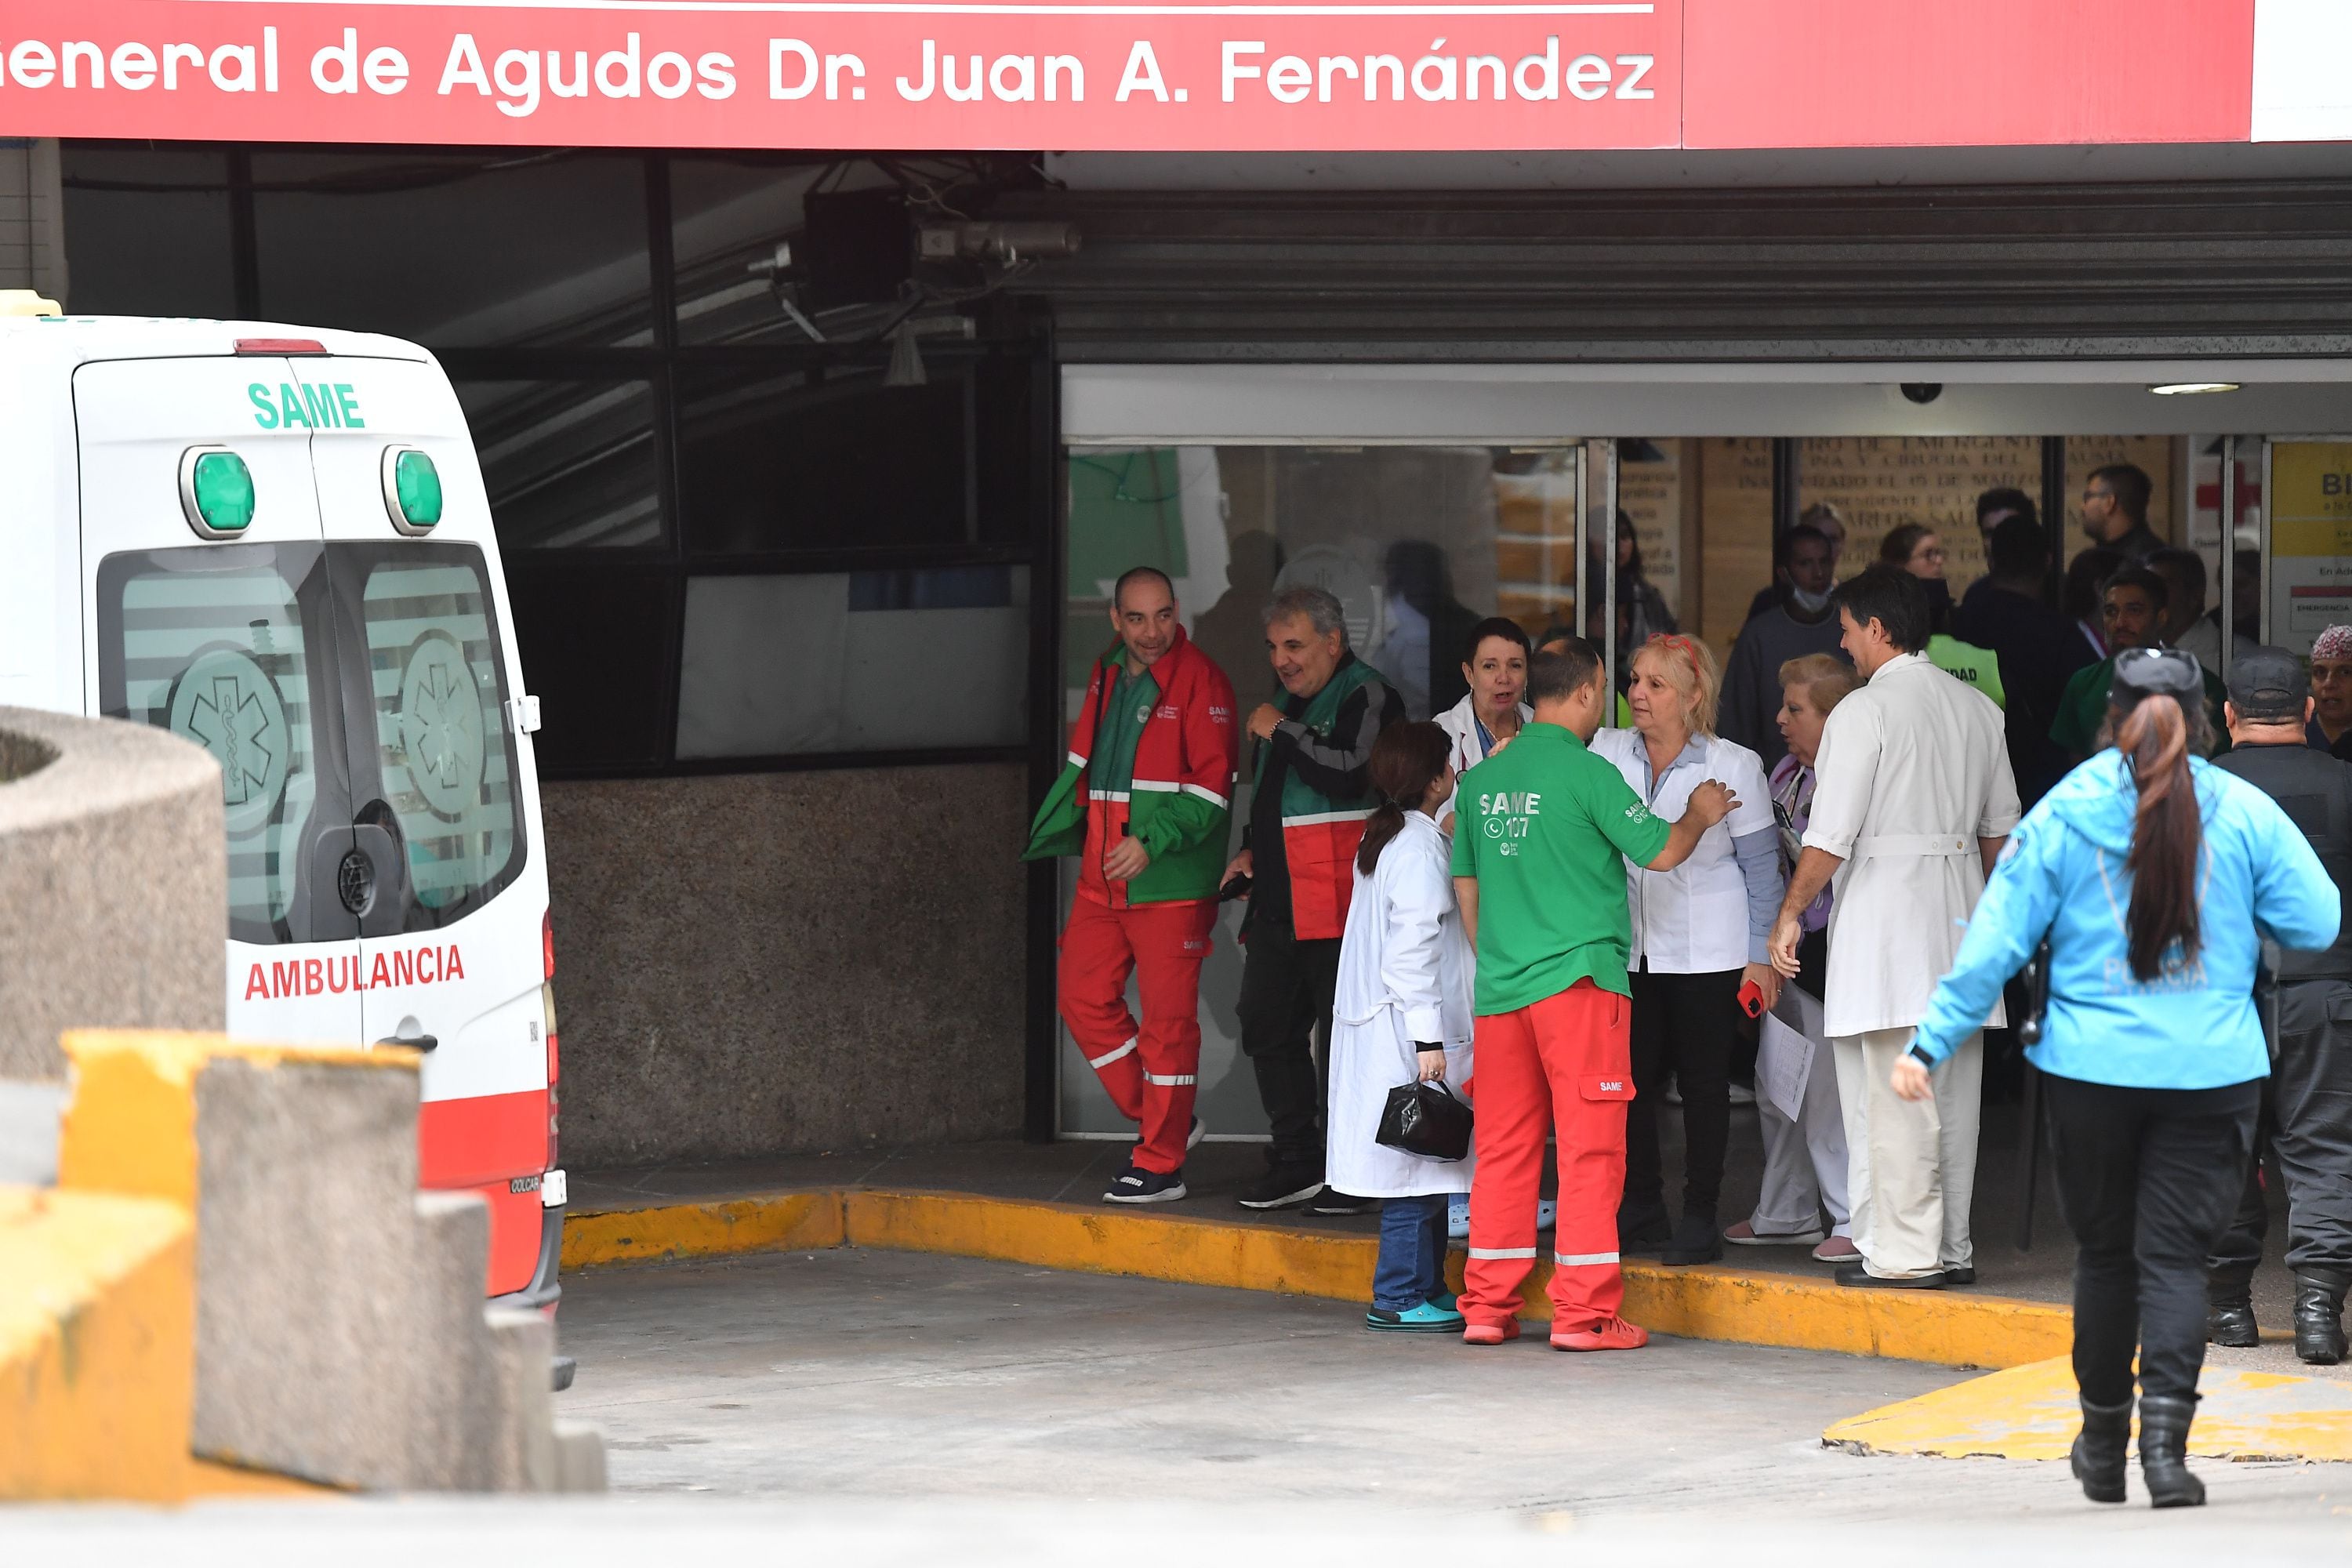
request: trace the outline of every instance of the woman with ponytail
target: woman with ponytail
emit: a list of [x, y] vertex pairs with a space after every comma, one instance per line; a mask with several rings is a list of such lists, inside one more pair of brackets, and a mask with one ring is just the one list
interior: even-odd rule
[[1465, 1096], [1471, 1069], [1473, 954], [1454, 900], [1450, 844], [1436, 822], [1453, 792], [1452, 737], [1435, 722], [1395, 724], [1378, 737], [1369, 759], [1370, 782], [1381, 802], [1360, 839], [1334, 997], [1327, 1132], [1327, 1180], [1340, 1191], [1381, 1199], [1381, 1235], [1368, 1328], [1460, 1333], [1465, 1323], [1444, 1281], [1448, 1194], [1468, 1191], [1474, 1162], [1441, 1163], [1381, 1145], [1374, 1139], [1390, 1090], [1416, 1079], [1447, 1081]]
[[2116, 659], [2104, 748], [2069, 773], [2016, 827], [1893, 1085], [1898, 1095], [1925, 1098], [1928, 1069], [1985, 1021], [2006, 982], [2046, 940], [2051, 990], [2041, 1037], [2027, 1055], [2042, 1074], [2060, 1205], [2076, 1240], [2074, 1362], [2084, 1422], [2073, 1452], [2073, 1471], [2093, 1501], [2123, 1502], [2137, 1350], [2141, 1466], [2151, 1502], [2159, 1508], [2201, 1504], [2204, 1485], [2183, 1463], [2205, 1347], [2205, 1258], [2229, 1222], [2249, 1162], [2268, 1053], [2252, 994], [2261, 941], [2315, 950], [2335, 942], [2341, 900], [2305, 836], [2265, 793], [2201, 760], [2209, 742], [2202, 675], [2191, 654], [2131, 648]]

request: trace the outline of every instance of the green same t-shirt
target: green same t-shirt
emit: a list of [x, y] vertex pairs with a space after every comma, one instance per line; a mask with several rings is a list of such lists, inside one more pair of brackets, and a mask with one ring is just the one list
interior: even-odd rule
[[1528, 724], [1507, 749], [1466, 771], [1461, 777], [1451, 870], [1479, 883], [1475, 1013], [1488, 1016], [1516, 1011], [1588, 979], [1601, 989], [1630, 996], [1627, 965], [1631, 943], [1624, 859], [1644, 866], [1664, 848], [1671, 826], [1652, 813], [1617, 769], [1558, 724]]

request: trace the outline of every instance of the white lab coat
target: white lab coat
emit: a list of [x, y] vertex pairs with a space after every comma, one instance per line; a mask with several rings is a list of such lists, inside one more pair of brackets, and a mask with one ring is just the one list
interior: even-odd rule
[[1420, 1158], [1374, 1142], [1388, 1093], [1418, 1076], [1416, 1041], [1435, 1039], [1445, 1047], [1448, 1081], [1459, 1089], [1472, 1074], [1474, 959], [1452, 891], [1450, 843], [1429, 816], [1408, 811], [1402, 832], [1385, 847], [1370, 877], [1358, 871], [1343, 939], [1334, 998], [1325, 1179], [1336, 1190], [1370, 1198], [1468, 1192], [1475, 1159], [1449, 1163]]
[[[1486, 759], [1490, 753], [1480, 735], [1480, 725], [1475, 710], [1475, 696], [1466, 694], [1453, 707], [1433, 721], [1447, 732], [1452, 742], [1449, 763], [1457, 776], [1455, 792], [1439, 814], [1442, 820], [1454, 812], [1459, 792], [1459, 775]], [[1532, 721], [1532, 709], [1521, 702], [1517, 708], [1522, 726]]]
[[[1924, 653], [1894, 658], [1830, 712], [1814, 764], [1818, 781], [1802, 844], [1844, 858], [1834, 876], [1824, 994], [1826, 1033], [1833, 1038], [1917, 1025], [1940, 978], [1948, 972], [1985, 881], [1978, 839], [2007, 837], [2020, 819], [2020, 804], [2004, 742], [2002, 711], [1987, 696], [1934, 666]], [[1990, 1023], [2004, 1022], [1997, 1004]]]

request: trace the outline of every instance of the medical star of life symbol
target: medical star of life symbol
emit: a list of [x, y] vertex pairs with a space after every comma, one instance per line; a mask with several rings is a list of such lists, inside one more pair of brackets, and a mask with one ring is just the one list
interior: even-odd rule
[[171, 730], [204, 747], [220, 765], [226, 830], [233, 837], [250, 834], [268, 825], [285, 788], [292, 758], [285, 709], [275, 681], [245, 649], [216, 645], [196, 652], [173, 686], [166, 723]]
[[459, 693], [446, 666], [436, 663], [427, 669], [418, 684], [414, 710], [418, 733], [413, 761], [444, 790], [458, 788], [462, 783], [469, 721], [478, 721], [478, 705], [474, 692]]
[[211, 751], [222, 765], [225, 805], [240, 805], [267, 790], [277, 758], [266, 742], [271, 720], [259, 695], [243, 689], [237, 676], [231, 674], [212, 677], [209, 693], [195, 696], [187, 722], [190, 732]]

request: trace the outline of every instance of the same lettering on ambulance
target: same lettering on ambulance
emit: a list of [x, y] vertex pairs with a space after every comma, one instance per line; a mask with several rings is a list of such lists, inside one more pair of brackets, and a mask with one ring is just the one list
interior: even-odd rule
[[284, 427], [365, 429], [366, 426], [352, 384], [279, 384], [275, 392], [265, 383], [252, 383], [246, 391], [257, 426], [265, 430]]
[[1528, 837], [1533, 820], [1541, 814], [1541, 791], [1482, 794], [1478, 798], [1479, 813], [1483, 820], [1482, 832], [1486, 838], [1496, 842], [1499, 855], [1518, 856], [1520, 843]]

